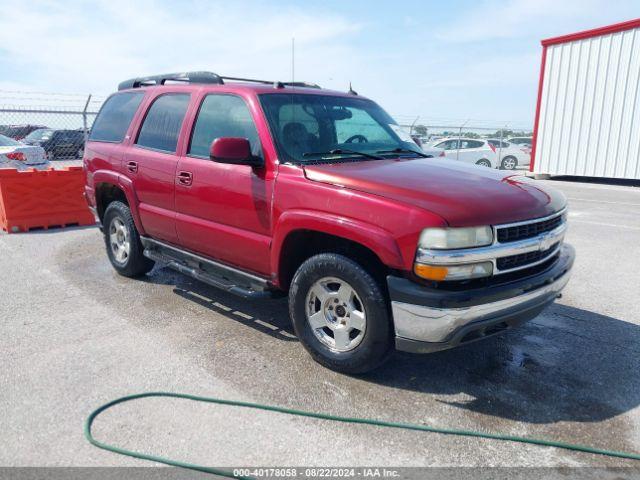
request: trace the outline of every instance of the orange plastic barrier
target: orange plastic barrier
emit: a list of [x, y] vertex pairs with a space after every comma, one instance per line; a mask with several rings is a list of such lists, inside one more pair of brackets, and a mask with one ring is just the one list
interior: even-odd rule
[[9, 233], [23, 232], [36, 229], [58, 228], [68, 226], [94, 225], [95, 221], [94, 216], [89, 209], [83, 195], [84, 181], [82, 167], [69, 167], [61, 170], [29, 171], [18, 171], [14, 169], [0, 169], [0, 228]]

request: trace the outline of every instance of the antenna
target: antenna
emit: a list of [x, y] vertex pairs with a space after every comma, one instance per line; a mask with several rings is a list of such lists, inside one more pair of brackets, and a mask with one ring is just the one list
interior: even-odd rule
[[354, 95], [358, 96], [357, 92], [352, 89], [352, 85], [350, 80], [349, 83], [349, 89], [348, 93]]
[[291, 52], [291, 81], [294, 86], [295, 86], [295, 37], [292, 37]]

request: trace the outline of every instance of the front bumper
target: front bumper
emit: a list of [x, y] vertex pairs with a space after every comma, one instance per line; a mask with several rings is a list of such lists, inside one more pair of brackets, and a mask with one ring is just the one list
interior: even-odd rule
[[395, 329], [397, 350], [424, 353], [447, 349], [491, 335], [525, 322], [535, 317], [555, 299], [568, 282], [575, 257], [575, 250], [568, 244], [561, 247], [558, 258], [548, 269], [529, 277], [495, 286], [458, 291], [451, 291], [429, 288], [404, 278], [393, 276], [387, 277]]

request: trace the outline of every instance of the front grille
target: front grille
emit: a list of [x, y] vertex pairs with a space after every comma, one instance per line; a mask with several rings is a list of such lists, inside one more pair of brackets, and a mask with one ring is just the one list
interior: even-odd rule
[[535, 251], [509, 256], [497, 258], [496, 263], [498, 270], [507, 270], [531, 264], [543, 259], [552, 253], [559, 246], [559, 241], [547, 249], [542, 251]]
[[545, 232], [551, 231], [560, 226], [564, 220], [563, 215], [558, 215], [558, 216], [545, 220], [537, 221], [533, 220], [531, 223], [527, 223], [520, 225], [508, 227], [497, 227], [497, 240], [501, 243], [506, 243], [535, 237]]

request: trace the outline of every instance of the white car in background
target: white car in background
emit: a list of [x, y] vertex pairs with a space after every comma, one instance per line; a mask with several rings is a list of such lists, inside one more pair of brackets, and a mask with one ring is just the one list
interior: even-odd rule
[[524, 145], [519, 145], [498, 139], [487, 139], [487, 141], [495, 150], [500, 160], [499, 168], [506, 170], [512, 170], [519, 166], [529, 166], [531, 157], [531, 147]]
[[45, 150], [38, 146], [30, 146], [0, 134], [0, 168], [13, 168], [19, 170], [26, 170], [30, 168], [41, 170], [49, 168], [50, 164], [45, 154]]
[[462, 138], [448, 138], [442, 139], [429, 146], [443, 151], [438, 156], [444, 157], [463, 162], [491, 168], [499, 168], [499, 161], [495, 149], [487, 140], [481, 139]]
[[523, 147], [528, 146], [530, 149], [533, 143], [532, 140], [532, 137], [510, 137], [506, 139], [506, 141], [512, 144]]

